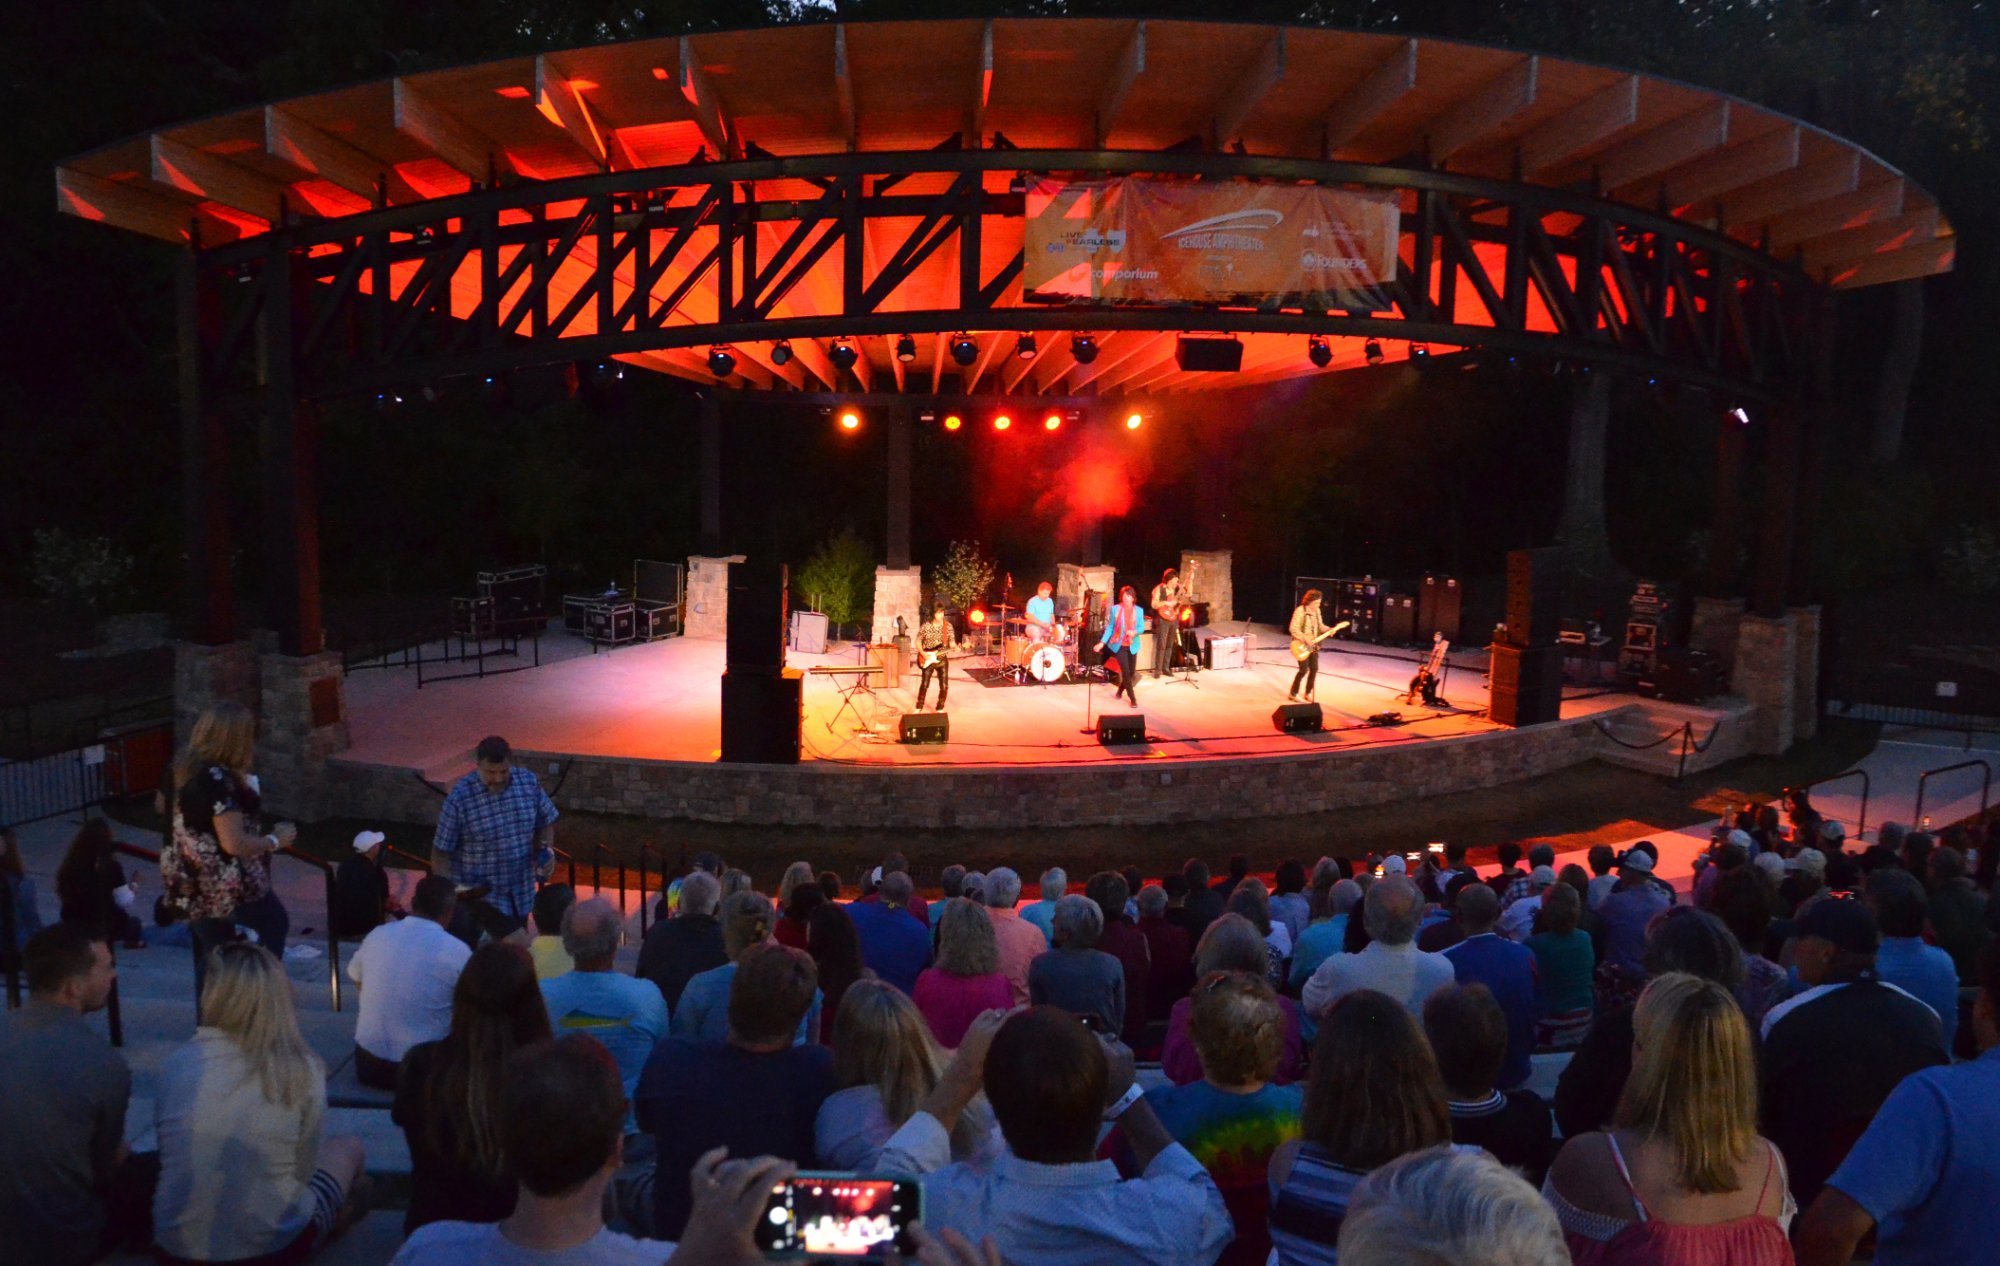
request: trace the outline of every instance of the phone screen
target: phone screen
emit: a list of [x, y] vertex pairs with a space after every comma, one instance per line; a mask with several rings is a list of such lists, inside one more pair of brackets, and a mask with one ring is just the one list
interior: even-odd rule
[[1420, 863], [1423, 858], [1423, 853], [1416, 851], [1411, 851], [1405, 854], [1405, 859], [1408, 864], [1413, 865]]
[[1445, 850], [1445, 844], [1442, 842], [1431, 842], [1428, 846], [1428, 851], [1434, 855], [1442, 855]]
[[758, 1246], [772, 1256], [829, 1256], [882, 1259], [893, 1253], [909, 1254], [915, 1251], [907, 1230], [921, 1215], [921, 1190], [915, 1182], [824, 1173], [800, 1173], [788, 1182], [775, 1184], [757, 1235]]

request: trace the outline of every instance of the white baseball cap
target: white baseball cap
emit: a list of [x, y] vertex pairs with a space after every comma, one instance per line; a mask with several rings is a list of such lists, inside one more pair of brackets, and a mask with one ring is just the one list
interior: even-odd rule
[[358, 853], [365, 853], [386, 841], [386, 835], [380, 831], [370, 830], [362, 830], [355, 835], [352, 842], [354, 850]]
[[1393, 854], [1383, 859], [1382, 868], [1384, 875], [1407, 875], [1407, 865], [1405, 860], [1400, 854]]

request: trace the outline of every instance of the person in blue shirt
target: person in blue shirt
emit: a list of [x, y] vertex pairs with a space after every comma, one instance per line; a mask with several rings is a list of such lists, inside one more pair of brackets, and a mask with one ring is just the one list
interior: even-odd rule
[[[622, 938], [622, 918], [611, 902], [600, 897], [572, 904], [561, 919], [562, 942], [574, 965], [569, 973], [542, 981], [541, 988], [554, 1034], [582, 1033], [597, 1039], [616, 1060], [628, 1101], [633, 1097], [640, 1076], [657, 1043], [669, 1034], [669, 1013], [662, 994], [651, 981], [615, 972], [614, 959]], [[628, 1111], [626, 1133], [636, 1132], [636, 1122]]]
[[1107, 652], [1116, 660], [1118, 671], [1118, 686], [1113, 699], [1124, 695], [1136, 708], [1136, 658], [1139, 641], [1146, 628], [1145, 614], [1136, 604], [1136, 590], [1127, 584], [1120, 589], [1118, 604], [1111, 609], [1103, 635], [1096, 645], [1096, 651]]
[[1981, 985], [1970, 1022], [1981, 1055], [1975, 1060], [1916, 1071], [1897, 1085], [1797, 1225], [1795, 1241], [1799, 1266], [1844, 1266], [1871, 1228], [1877, 1232], [1876, 1266], [1951, 1266], [1992, 1259], [1994, 1247], [1993, 1209], [2000, 1204], [2000, 944], [1992, 944], [1981, 954]]
[[1053, 920], [1056, 904], [1067, 892], [1067, 873], [1062, 867], [1051, 867], [1042, 873], [1039, 884], [1040, 900], [1021, 907], [1018, 913], [1022, 920], [1033, 924], [1042, 931], [1046, 940], [1053, 946]]
[[1028, 639], [1032, 642], [1049, 641], [1055, 622], [1055, 607], [1053, 597], [1053, 587], [1047, 580], [1038, 584], [1035, 596], [1027, 600], [1024, 611]]
[[1520, 1088], [1529, 1079], [1534, 1048], [1534, 1026], [1541, 1013], [1540, 971], [1533, 951], [1498, 935], [1495, 930], [1500, 914], [1499, 897], [1482, 884], [1462, 888], [1455, 907], [1466, 938], [1442, 952], [1452, 963], [1458, 984], [1485, 983], [1506, 1016], [1508, 1037], [1506, 1055], [1494, 1083], [1502, 1091]]
[[1916, 877], [1904, 870], [1883, 868], [1869, 876], [1865, 898], [1876, 914], [1881, 936], [1875, 967], [1877, 978], [1916, 997], [1939, 1015], [1945, 1050], [1952, 1051], [1958, 1024], [1959, 983], [1955, 962], [1947, 951], [1921, 940], [1927, 916], [1927, 893]]
[[924, 924], [911, 917], [907, 909], [913, 888], [910, 876], [898, 870], [883, 876], [875, 902], [853, 902], [846, 908], [861, 945], [863, 964], [878, 977], [908, 995], [913, 993], [917, 976], [932, 962], [932, 940]]
[[552, 871], [554, 826], [560, 814], [531, 771], [513, 766], [511, 747], [503, 737], [488, 736], [475, 749], [475, 770], [453, 784], [439, 816], [432, 850], [440, 871], [463, 885], [487, 885], [490, 889], [483, 901], [465, 901], [481, 928], [493, 939], [512, 938], [526, 945], [526, 922], [531, 913], [537, 879]]

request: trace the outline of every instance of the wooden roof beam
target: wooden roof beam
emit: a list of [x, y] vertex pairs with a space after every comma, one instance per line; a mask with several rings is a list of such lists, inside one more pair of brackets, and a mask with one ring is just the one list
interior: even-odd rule
[[838, 371], [834, 368], [823, 347], [814, 339], [789, 340], [795, 363], [802, 365], [830, 392], [843, 389]]
[[1849, 150], [1824, 162], [1794, 171], [1780, 179], [1769, 179], [1718, 200], [1717, 207], [1721, 221], [1727, 225], [1744, 226], [1756, 225], [1798, 208], [1853, 193], [1859, 186], [1860, 158], [1858, 151]]
[[1850, 194], [1827, 200], [1786, 216], [1770, 225], [1767, 237], [1767, 249], [1776, 252], [1816, 237], [1901, 216], [1906, 211], [1907, 181], [1899, 175], [1886, 180], [1876, 181]]
[[316, 176], [373, 202], [378, 194], [378, 182], [384, 187], [389, 203], [405, 203], [425, 200], [388, 164], [346, 142], [319, 129], [276, 105], [267, 105], [264, 110], [265, 148], [271, 156], [310, 176]]
[[1619, 145], [1600, 157], [1595, 164], [1601, 188], [1618, 189], [1630, 186], [1721, 148], [1729, 139], [1731, 106], [1727, 100], [1713, 102]]
[[849, 153], [858, 149], [858, 125], [854, 86], [849, 62], [845, 23], [837, 23], [834, 28], [834, 86], [840, 121], [840, 143]]
[[1599, 143], [1636, 123], [1638, 116], [1639, 76], [1627, 75], [1529, 132], [1519, 143], [1517, 151], [1523, 178], [1529, 180], [1560, 166], [1574, 154]]
[[1934, 206], [1926, 206], [1903, 216], [1829, 234], [1805, 243], [1803, 249], [1803, 264], [1808, 272], [1817, 274], [1925, 243], [1937, 238], [1940, 225], [1939, 210]]
[[805, 370], [800, 364], [796, 356], [786, 364], [779, 365], [771, 355], [771, 344], [759, 342], [733, 344], [732, 348], [740, 358], [746, 357], [775, 379], [783, 380], [795, 389], [803, 390], [805, 386]]
[[1827, 283], [1837, 289], [1850, 289], [1895, 282], [1936, 275], [1950, 271], [1955, 264], [1956, 236], [1948, 235], [1886, 255], [1876, 256], [1828, 273]]
[[1002, 343], [1005, 334], [998, 331], [987, 332], [983, 337], [979, 356], [963, 381], [962, 390], [965, 394], [972, 394], [983, 377]]
[[1413, 38], [1402, 41], [1396, 50], [1330, 107], [1321, 128], [1321, 156], [1329, 159], [1384, 112], [1416, 87], [1418, 41]]
[[1138, 77], [1145, 69], [1146, 21], [1140, 20], [1135, 25], [1111, 71], [1099, 100], [1095, 120], [1095, 145], [1101, 149], [1105, 145]]
[[1539, 57], [1527, 54], [1460, 102], [1430, 127], [1426, 147], [1431, 163], [1441, 165], [1482, 138], [1498, 130], [1535, 103], [1538, 91]]
[[[848, 390], [845, 381], [846, 375], [836, 368], [830, 357], [830, 346], [838, 342], [846, 342], [857, 353], [852, 372], [864, 392], [873, 390], [873, 367], [865, 346], [859, 337], [824, 340], [826, 346], [820, 349], [834, 380], [830, 385], [836, 391]], [[801, 340], [794, 340], [795, 351], [800, 345]]]
[[1211, 147], [1220, 151], [1240, 135], [1242, 129], [1259, 104], [1277, 87], [1284, 77], [1286, 64], [1286, 42], [1284, 29], [1280, 28], [1274, 32], [1234, 85], [1216, 106], [1213, 117]]
[[968, 148], [979, 149], [984, 147], [985, 114], [991, 99], [994, 66], [993, 43], [993, 20], [989, 18], [983, 23], [979, 48], [975, 65], [975, 81], [967, 128]]
[[712, 84], [702, 67], [691, 36], [681, 36], [679, 42], [679, 65], [678, 88], [694, 113], [695, 120], [706, 141], [718, 160], [726, 160], [736, 156], [730, 121]]
[[441, 160], [478, 185], [491, 186], [501, 174], [514, 174], [505, 152], [492, 139], [468, 125], [404, 78], [398, 78], [393, 85], [393, 122], [395, 129], [431, 150]]
[[150, 176], [153, 181], [194, 196], [240, 210], [273, 223], [281, 222], [288, 210], [317, 217], [316, 213], [292, 192], [289, 186], [216, 155], [156, 133], [150, 143]]
[[1720, 195], [1795, 169], [1801, 160], [1802, 131], [1797, 125], [1788, 125], [1712, 156], [1682, 172], [1671, 174], [1663, 186], [1665, 204], [1675, 208], [1689, 207]]
[[548, 54], [536, 56], [532, 98], [539, 113], [562, 132], [586, 158], [601, 170], [609, 170], [609, 154], [603, 134], [598, 127], [590, 109], [558, 62]]
[[65, 167], [56, 168], [56, 204], [58, 212], [114, 226], [178, 245], [186, 245], [190, 237], [190, 226], [196, 217], [195, 207], [135, 182], [113, 181]]

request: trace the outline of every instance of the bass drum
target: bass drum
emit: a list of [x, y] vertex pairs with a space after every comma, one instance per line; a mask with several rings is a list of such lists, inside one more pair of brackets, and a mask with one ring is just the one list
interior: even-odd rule
[[1067, 671], [1067, 661], [1062, 647], [1052, 643], [1043, 642], [1035, 645], [1029, 653], [1025, 665], [1030, 676], [1041, 683], [1048, 684], [1061, 680]]

